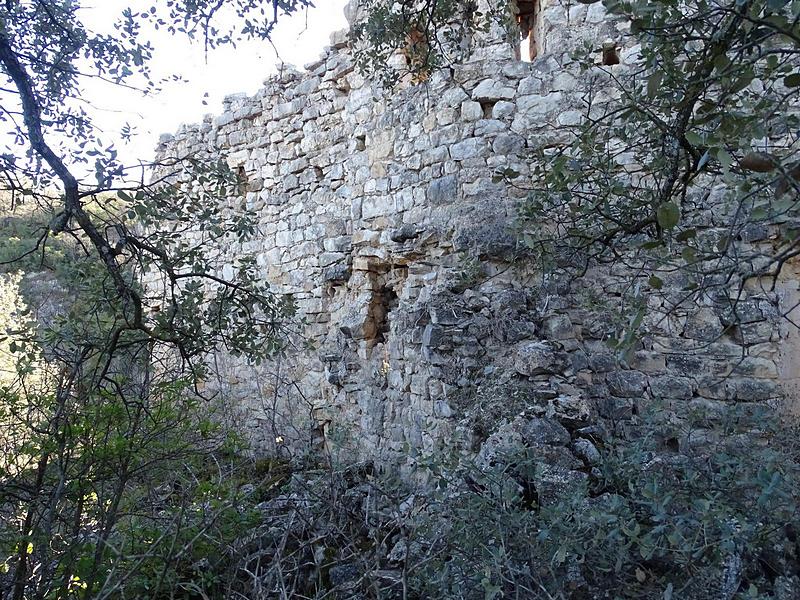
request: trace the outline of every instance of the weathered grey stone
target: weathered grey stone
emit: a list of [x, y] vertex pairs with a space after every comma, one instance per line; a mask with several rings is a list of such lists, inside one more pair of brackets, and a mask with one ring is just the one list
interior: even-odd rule
[[506, 101], [498, 101], [492, 108], [492, 118], [498, 120], [502, 120], [511, 117], [514, 113], [516, 109], [516, 105], [512, 102]]
[[527, 444], [566, 445], [570, 440], [569, 432], [556, 420], [545, 418], [533, 418], [526, 421], [521, 429], [523, 441]]
[[476, 102], [466, 101], [461, 104], [461, 118], [465, 121], [476, 121], [483, 118], [483, 109], [480, 103]]
[[589, 365], [592, 370], [596, 372], [601, 373], [612, 371], [617, 367], [617, 360], [613, 355], [604, 353], [594, 353], [589, 355]]
[[440, 305], [432, 305], [428, 307], [428, 311], [432, 323], [446, 326], [453, 325], [457, 325], [469, 319], [470, 314], [461, 307], [455, 304], [446, 305], [443, 301]]
[[516, 91], [512, 88], [504, 85], [500, 82], [491, 79], [487, 79], [478, 84], [473, 91], [472, 96], [473, 100], [480, 102], [495, 102], [501, 100], [510, 100], [514, 98]]
[[723, 327], [717, 314], [711, 308], [707, 308], [693, 312], [687, 321], [684, 331], [684, 336], [693, 339], [710, 342], [715, 341], [721, 337], [723, 332]]
[[480, 138], [471, 138], [455, 144], [450, 147], [450, 154], [453, 159], [463, 161], [472, 158], [478, 157], [487, 154], [488, 146], [486, 141]]
[[525, 140], [521, 136], [513, 134], [499, 134], [492, 143], [492, 149], [496, 154], [515, 155], [520, 153], [525, 148]]
[[444, 331], [442, 327], [437, 325], [429, 324], [425, 327], [422, 338], [422, 345], [435, 348], [441, 345], [444, 340]]
[[390, 233], [390, 239], [395, 242], [402, 243], [418, 237], [420, 233], [416, 226], [412, 224], [406, 224], [394, 230]]
[[747, 379], [739, 379], [737, 380], [729, 380], [727, 383], [727, 390], [733, 388], [733, 397], [737, 400], [747, 402], [762, 401], [780, 397], [781, 394], [780, 389], [776, 382], [767, 380]]
[[625, 398], [639, 398], [643, 397], [647, 383], [647, 378], [643, 373], [636, 371], [624, 370], [612, 371], [606, 375], [606, 381], [612, 394]]
[[590, 465], [598, 465], [601, 461], [601, 455], [598, 449], [590, 440], [583, 438], [578, 438], [572, 442], [572, 452], [587, 464]]
[[534, 483], [540, 506], [554, 506], [574, 495], [584, 495], [588, 480], [588, 475], [582, 472], [555, 467], [542, 462], [534, 479]]
[[655, 398], [665, 398], [690, 399], [693, 394], [693, 385], [691, 379], [673, 376], [658, 376], [651, 377], [649, 382], [651, 395]]
[[349, 25], [353, 26], [352, 25], [360, 18], [361, 14], [360, 0], [350, 0], [345, 4], [344, 13], [345, 17]]
[[525, 342], [516, 346], [514, 358], [514, 368], [518, 373], [528, 376], [551, 372], [560, 364], [559, 355], [553, 346], [546, 342]]
[[572, 338], [575, 336], [574, 330], [570, 319], [567, 314], [550, 316], [543, 322], [543, 333], [548, 339], [555, 340], [564, 340]]
[[542, 78], [532, 75], [521, 80], [519, 83], [517, 92], [519, 96], [526, 96], [534, 94], [539, 94], [544, 89]]
[[445, 401], [441, 400], [437, 400], [434, 404], [434, 414], [438, 417], [447, 419], [453, 417], [453, 412], [449, 404]]
[[327, 282], [343, 282], [348, 280], [351, 275], [350, 267], [346, 264], [338, 264], [327, 267], [323, 270], [323, 280]]
[[634, 413], [635, 405], [633, 398], [624, 398], [609, 396], [599, 400], [598, 405], [598, 411], [601, 416], [608, 419], [617, 420], [630, 419]]
[[435, 180], [430, 183], [427, 192], [427, 197], [429, 202], [434, 205], [439, 205], [454, 202], [457, 196], [458, 188], [458, 179], [456, 175], [449, 175]]

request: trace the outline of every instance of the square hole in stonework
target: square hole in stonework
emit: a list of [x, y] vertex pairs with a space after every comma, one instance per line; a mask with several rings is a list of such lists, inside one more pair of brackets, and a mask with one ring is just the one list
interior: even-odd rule
[[614, 41], [608, 40], [603, 43], [601, 54], [601, 64], [604, 66], [611, 66], [620, 64], [619, 49], [617, 45]]

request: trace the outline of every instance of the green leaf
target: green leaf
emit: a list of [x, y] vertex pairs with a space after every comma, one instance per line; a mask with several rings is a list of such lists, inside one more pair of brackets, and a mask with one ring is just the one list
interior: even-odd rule
[[800, 73], [794, 73], [784, 78], [783, 82], [786, 87], [796, 87], [800, 86]]
[[663, 287], [663, 280], [655, 275], [651, 275], [647, 283], [654, 289], [658, 290]]
[[690, 131], [685, 133], [685, 137], [688, 142], [694, 146], [702, 145], [703, 139], [700, 135], [695, 132]]
[[657, 222], [664, 230], [671, 230], [677, 225], [680, 219], [680, 208], [673, 202], [666, 202], [659, 207], [657, 211]]
[[732, 163], [732, 157], [726, 150], [722, 149], [718, 149], [716, 155], [717, 153], [717, 159], [725, 170], [729, 169]]
[[719, 54], [714, 60], [714, 67], [721, 71], [728, 67], [731, 63], [730, 59], [724, 54]]

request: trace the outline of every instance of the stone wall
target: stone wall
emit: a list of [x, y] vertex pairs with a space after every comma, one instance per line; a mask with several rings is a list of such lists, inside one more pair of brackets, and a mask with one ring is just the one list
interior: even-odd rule
[[[296, 454], [321, 448], [346, 459], [366, 458], [413, 467], [416, 458], [455, 442], [486, 457], [506, 438], [523, 437], [541, 425], [536, 417], [556, 417], [577, 444], [576, 456], [589, 456], [600, 423], [613, 426], [637, 414], [643, 402], [660, 399], [681, 416], [695, 407], [722, 411], [732, 402], [771, 402], [781, 397], [780, 378], [793, 382], [794, 352], [782, 358], [779, 312], [780, 294], [751, 289], [741, 304], [745, 316], [736, 336], [727, 328], [724, 314], [711, 307], [695, 307], [651, 323], [650, 333], [625, 361], [614, 355], [604, 343], [613, 327], [606, 307], [620, 301], [631, 273], [592, 273], [578, 291], [559, 276], [544, 278], [527, 259], [514, 234], [516, 207], [524, 193], [492, 180], [495, 170], [509, 166], [526, 173], [525, 153], [534, 147], [557, 146], [584, 117], [582, 90], [605, 79], [607, 68], [579, 79], [569, 54], [587, 41], [599, 60], [603, 41], [620, 39], [628, 24], [609, 19], [600, 3], [578, 4], [554, 0], [542, 7], [540, 56], [532, 63], [519, 62], [499, 29], [477, 41], [472, 59], [432, 76], [426, 83], [385, 91], [356, 72], [344, 34], [335, 34], [321, 59], [301, 72], [288, 71], [269, 79], [255, 97], [230, 96], [221, 115], [162, 138], [161, 153], [223, 155], [246, 183], [246, 204], [260, 214], [260, 233], [256, 240], [224, 249], [231, 262], [241, 253], [253, 253], [275, 292], [295, 295], [303, 319], [293, 348], [282, 358], [258, 369], [219, 355], [220, 386], [258, 449]], [[637, 49], [622, 47], [620, 70]], [[796, 296], [796, 280], [788, 280], [783, 295]]]

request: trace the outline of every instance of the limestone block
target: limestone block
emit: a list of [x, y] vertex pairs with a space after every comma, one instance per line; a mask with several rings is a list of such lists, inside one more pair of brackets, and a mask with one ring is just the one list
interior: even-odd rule
[[395, 202], [393, 196], [368, 196], [362, 200], [362, 219], [370, 219], [376, 217], [393, 214], [396, 210]]
[[544, 95], [540, 95], [536, 94], [532, 95], [520, 96], [517, 100], [518, 112], [526, 114], [528, 118], [534, 118], [546, 115], [555, 112], [564, 106], [563, 95], [561, 92], [552, 92]]
[[513, 115], [516, 109], [516, 104], [512, 102], [506, 101], [498, 101], [492, 108], [492, 118], [498, 120], [505, 119]]
[[578, 84], [578, 80], [570, 71], [562, 71], [555, 76], [552, 86], [552, 89], [557, 91], [570, 92], [574, 91]]
[[537, 94], [541, 94], [544, 89], [544, 83], [540, 77], [536, 75], [530, 75], [519, 82], [517, 90], [517, 96], [527, 96]]
[[443, 418], [447, 419], [453, 417], [453, 411], [447, 401], [443, 400], [436, 400], [434, 404], [434, 415], [439, 418]]
[[348, 32], [347, 28], [342, 30], [335, 31], [330, 34], [330, 46], [335, 49], [345, 48], [348, 44]]
[[530, 376], [555, 372], [562, 363], [561, 357], [553, 345], [547, 342], [533, 341], [520, 343], [514, 348], [513, 364], [515, 371], [523, 375]]
[[432, 324], [427, 324], [423, 331], [421, 342], [423, 346], [434, 348], [439, 348], [445, 340], [444, 329], [440, 326]]
[[573, 24], [580, 24], [586, 19], [586, 15], [588, 10], [588, 5], [581, 3], [579, 3], [570, 7], [568, 13], [569, 22]]
[[244, 149], [230, 153], [226, 158], [227, 163], [232, 170], [245, 165], [244, 164], [248, 161], [250, 154], [248, 150]]
[[483, 118], [483, 108], [479, 102], [466, 101], [461, 104], [461, 119], [465, 121], [476, 121]]
[[213, 124], [214, 127], [219, 128], [226, 126], [234, 121], [234, 116], [232, 112], [225, 112], [214, 119]]
[[470, 138], [450, 146], [450, 156], [455, 160], [463, 161], [467, 159], [485, 155], [488, 149], [487, 143], [483, 139], [477, 138]]
[[548, 418], [539, 418], [535, 417], [525, 421], [521, 428], [522, 437], [524, 442], [529, 445], [537, 444], [556, 445], [565, 445], [569, 443], [570, 439], [570, 434], [557, 420]]
[[649, 383], [651, 396], [655, 398], [665, 398], [690, 399], [693, 395], [694, 387], [691, 379], [683, 377], [667, 376], [655, 376], [650, 378]]
[[721, 337], [723, 331], [723, 327], [718, 316], [712, 308], [704, 308], [691, 314], [687, 320], [683, 335], [689, 338], [709, 342], [715, 341]]
[[[656, 373], [663, 372], [667, 366], [667, 361], [664, 355], [658, 352], [641, 350], [635, 352], [629, 362], [629, 366], [634, 369], [648, 373]], [[675, 358], [671, 356], [670, 358]]]
[[573, 326], [568, 315], [563, 314], [549, 317], [543, 322], [543, 333], [548, 339], [555, 340], [565, 340], [575, 337]]
[[490, 157], [489, 161], [497, 160], [499, 165], [503, 165], [507, 164], [507, 160], [506, 156], [516, 156], [525, 148], [525, 140], [521, 136], [514, 134], [499, 134], [492, 143], [492, 148], [493, 152], [501, 156]]
[[589, 5], [586, 17], [586, 23], [596, 24], [601, 23], [608, 18], [608, 14], [604, 5], [600, 1]]
[[436, 116], [437, 124], [441, 127], [449, 125], [453, 123], [458, 119], [459, 113], [455, 108], [444, 108], [439, 111]]
[[463, 89], [459, 87], [453, 87], [445, 91], [442, 95], [439, 101], [442, 105], [452, 108], [459, 106], [465, 101], [469, 99], [469, 97]]
[[584, 461], [587, 465], [598, 465], [601, 461], [601, 455], [598, 449], [590, 440], [583, 438], [578, 438], [572, 443], [571, 448], [574, 454]]
[[628, 370], [617, 370], [607, 374], [606, 379], [610, 391], [614, 395], [625, 398], [639, 398], [643, 397], [647, 383], [647, 378], [644, 373]]
[[387, 158], [392, 154], [394, 143], [394, 138], [392, 133], [388, 131], [376, 133], [371, 139], [368, 135], [366, 151], [368, 159], [370, 163]]
[[273, 119], [279, 120], [299, 113], [304, 109], [306, 101], [305, 98], [299, 98], [289, 102], [279, 103], [273, 107], [272, 112]]
[[434, 205], [440, 205], [450, 203], [455, 201], [458, 193], [458, 178], [454, 175], [449, 175], [435, 180], [430, 183], [427, 190], [427, 198], [430, 203]]
[[503, 132], [508, 130], [508, 125], [502, 121], [494, 119], [482, 119], [475, 123], [475, 128], [472, 134], [478, 137], [484, 137]]
[[516, 92], [514, 88], [507, 86], [500, 82], [493, 79], [486, 79], [478, 84], [471, 94], [474, 101], [481, 102], [495, 102], [501, 100], [510, 100], [514, 98]]
[[727, 380], [726, 385], [730, 396], [739, 401], [747, 402], [762, 401], [778, 398], [782, 395], [780, 387], [775, 381], [763, 380], [748, 378]]
[[562, 126], [575, 126], [580, 125], [583, 120], [583, 114], [579, 111], [565, 111], [557, 116], [557, 123]]
[[557, 466], [553, 466], [548, 457], [543, 457], [536, 472], [534, 479], [534, 486], [536, 490], [539, 504], [543, 506], [554, 506], [581, 490], [586, 488], [588, 481], [588, 475], [583, 472]]

